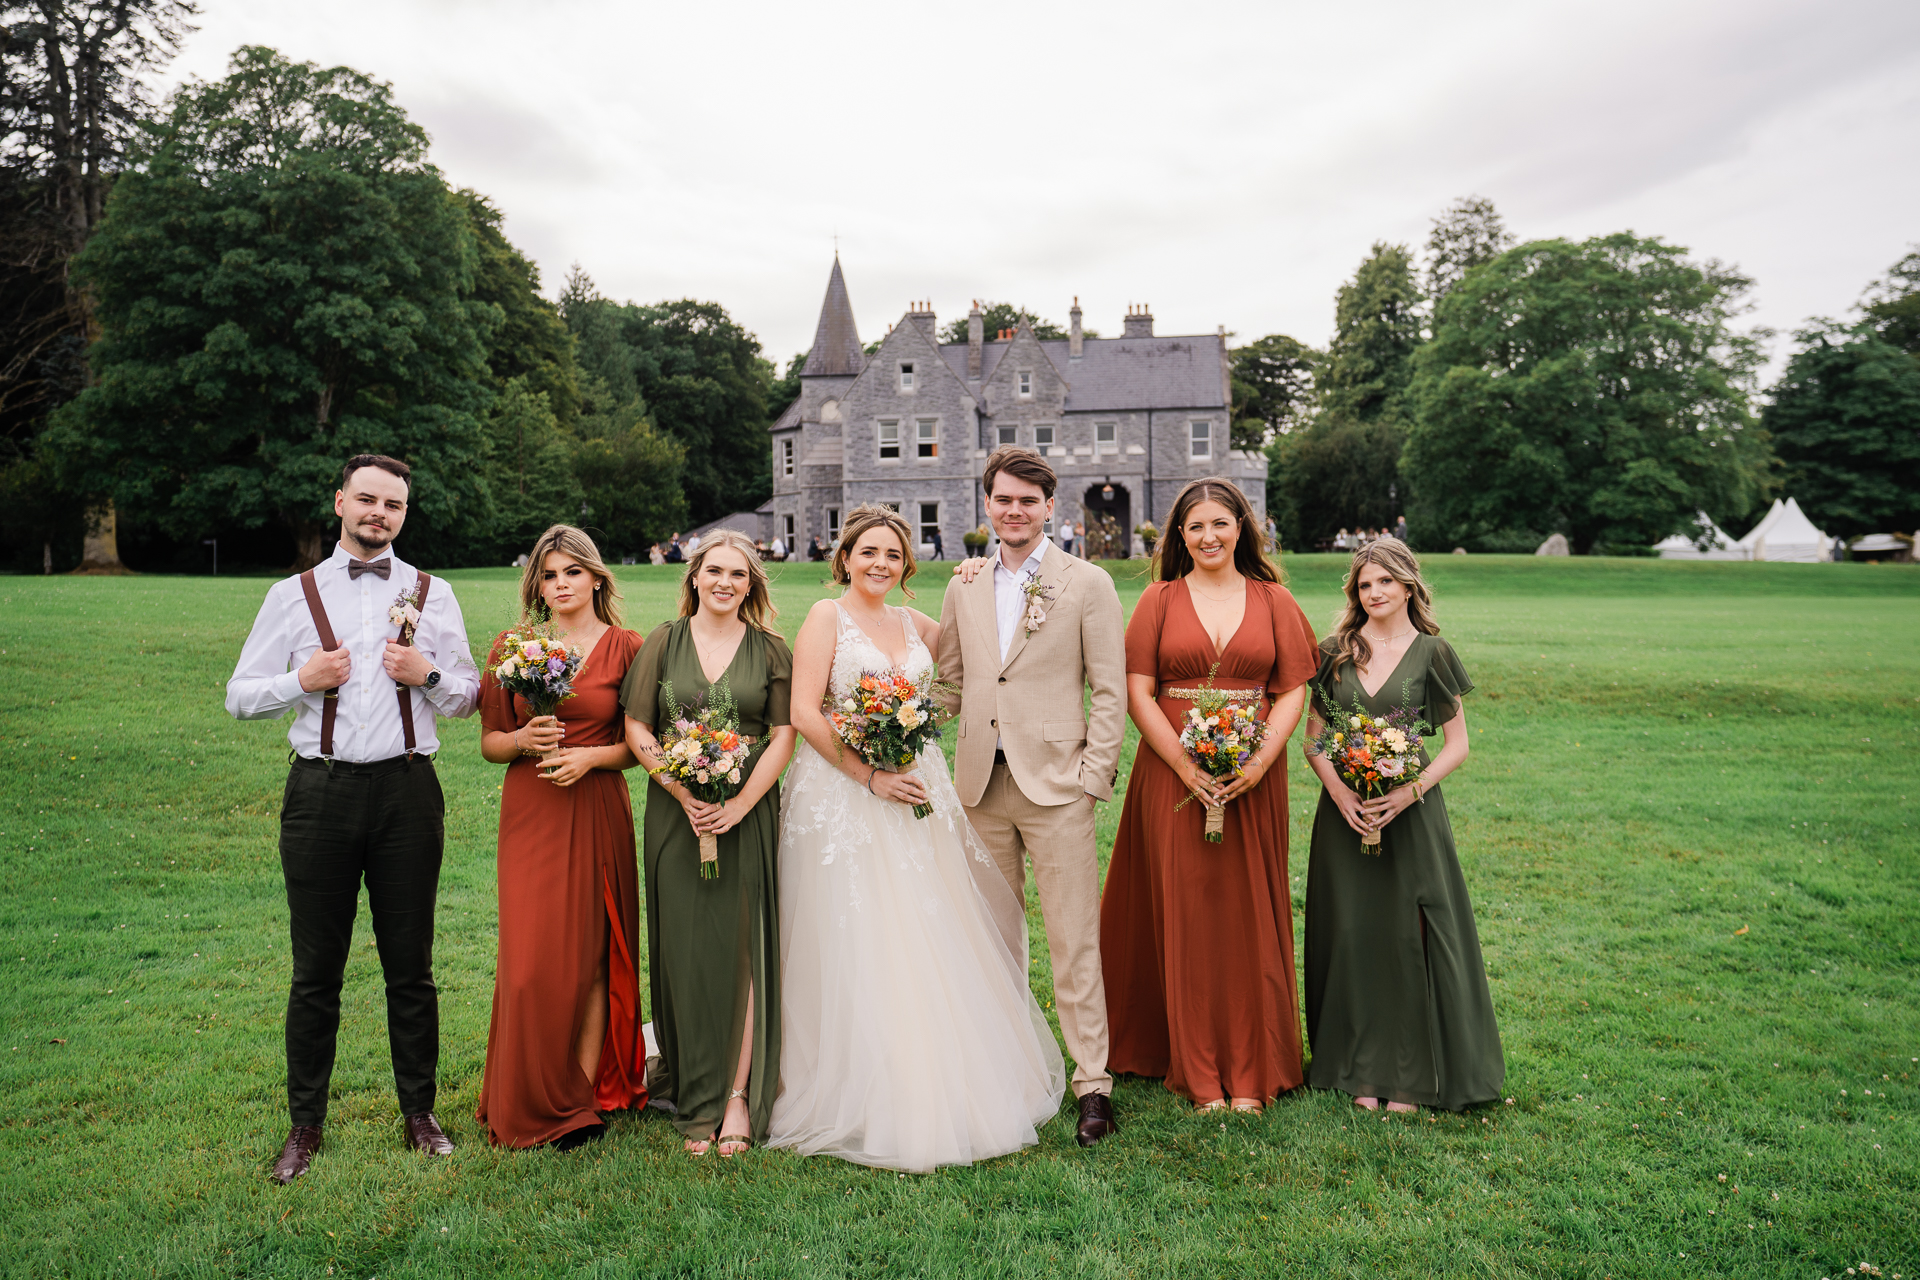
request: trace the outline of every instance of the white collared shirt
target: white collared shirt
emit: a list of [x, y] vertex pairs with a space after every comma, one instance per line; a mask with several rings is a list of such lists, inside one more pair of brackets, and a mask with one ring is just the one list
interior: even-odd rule
[[[315, 568], [315, 581], [337, 643], [351, 651], [352, 671], [339, 693], [334, 730], [334, 759], [365, 764], [405, 754], [404, 734], [394, 682], [384, 671], [385, 642], [400, 635], [387, 612], [400, 593], [413, 591], [419, 571], [392, 556], [391, 549], [374, 560], [392, 558], [390, 576], [384, 580], [370, 573], [354, 579], [348, 572], [349, 552], [338, 544], [332, 556]], [[320, 647], [320, 639], [297, 575], [276, 583], [268, 592], [227, 687], [226, 710], [240, 720], [275, 718], [296, 707], [288, 739], [302, 757], [319, 758], [323, 691], [303, 692], [297, 671]], [[449, 582], [435, 578], [413, 642], [443, 674], [435, 689], [411, 689], [417, 752], [438, 751], [435, 717], [465, 718], [476, 706], [480, 675], [471, 657], [463, 617]]]
[[1042, 532], [1034, 538], [1028, 558], [1016, 569], [1008, 570], [1004, 558], [1005, 547], [994, 559], [994, 586], [1000, 653], [1003, 664], [1028, 605], [1023, 587], [1033, 575], [1037, 574], [1048, 547], [1048, 540]]

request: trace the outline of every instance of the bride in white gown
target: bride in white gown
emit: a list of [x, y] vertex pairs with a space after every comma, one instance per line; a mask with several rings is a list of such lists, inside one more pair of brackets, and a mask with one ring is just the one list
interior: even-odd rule
[[[1024, 909], [966, 821], [938, 746], [927, 747], [914, 774], [875, 773], [851, 751], [840, 751], [820, 707], [825, 693], [845, 698], [863, 673], [896, 668], [916, 680], [931, 667], [940, 627], [922, 613], [885, 604], [887, 593], [913, 574], [908, 525], [889, 508], [863, 508], [851, 514], [833, 567], [846, 595], [814, 605], [793, 649], [792, 720], [803, 737], [783, 792], [778, 857], [782, 956], [781, 1077], [766, 1145], [915, 1173], [992, 1158], [1037, 1143], [1036, 1129], [1057, 1113], [1066, 1083], [1062, 1054], [1029, 986]], [[912, 816], [915, 802], [934, 806], [925, 820]]]

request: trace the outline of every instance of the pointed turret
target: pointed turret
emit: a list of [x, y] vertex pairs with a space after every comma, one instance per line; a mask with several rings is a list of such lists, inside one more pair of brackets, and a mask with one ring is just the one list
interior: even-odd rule
[[836, 252], [812, 347], [802, 371], [802, 376], [838, 376], [857, 375], [862, 371], [865, 361], [839, 260]]

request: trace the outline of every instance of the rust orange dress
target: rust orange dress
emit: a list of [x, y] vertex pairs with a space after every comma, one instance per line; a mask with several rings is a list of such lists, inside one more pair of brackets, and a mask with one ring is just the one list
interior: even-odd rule
[[[1111, 1070], [1165, 1079], [1166, 1088], [1196, 1102], [1235, 1097], [1269, 1099], [1304, 1083], [1289, 875], [1286, 758], [1284, 753], [1257, 787], [1226, 805], [1223, 843], [1204, 842], [1205, 807], [1196, 800], [1175, 811], [1187, 792], [1172, 769], [1143, 741], [1135, 757], [1101, 905], [1101, 946], [1111, 1037]], [[1194, 703], [1168, 691], [1201, 687], [1217, 659], [1216, 687], [1259, 691], [1258, 717], [1271, 714], [1271, 698], [1304, 685], [1316, 671], [1318, 655], [1311, 626], [1285, 587], [1248, 580], [1243, 621], [1219, 654], [1197, 616], [1185, 580], [1149, 584], [1129, 620], [1126, 649], [1128, 673], [1155, 677], [1160, 710], [1178, 730]]]
[[[594, 769], [570, 787], [559, 787], [538, 776], [539, 760], [524, 756], [507, 766], [501, 797], [497, 861], [499, 941], [493, 1004], [483, 1084], [477, 1114], [495, 1144], [529, 1148], [603, 1122], [598, 1112], [642, 1107], [646, 1103], [644, 1046], [637, 975], [638, 883], [634, 822], [626, 777], [619, 771]], [[569, 747], [609, 746], [624, 741], [624, 718], [618, 699], [620, 686], [643, 640], [636, 632], [611, 627], [598, 641], [569, 698], [557, 710]], [[587, 1080], [574, 1054], [604, 936], [608, 955], [608, 1024], [597, 1080]], [[484, 731], [513, 732], [532, 718], [527, 703], [498, 686], [489, 670], [482, 678], [480, 706]]]

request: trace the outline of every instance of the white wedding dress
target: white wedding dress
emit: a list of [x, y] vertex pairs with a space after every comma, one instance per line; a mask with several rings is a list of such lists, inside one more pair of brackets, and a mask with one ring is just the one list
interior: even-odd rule
[[[1025, 912], [965, 818], [938, 745], [922, 751], [918, 772], [929, 788], [934, 813], [916, 820], [910, 806], [875, 797], [802, 740], [783, 792], [778, 856], [782, 967], [782, 1073], [766, 1145], [915, 1173], [997, 1157], [1037, 1143], [1036, 1128], [1057, 1114], [1066, 1083], [1062, 1054], [1028, 984]], [[839, 626], [829, 688], [835, 700], [844, 699], [864, 672], [888, 670], [893, 664], [837, 604]], [[904, 673], [917, 680], [934, 663], [905, 609], [900, 611], [909, 653]]]

